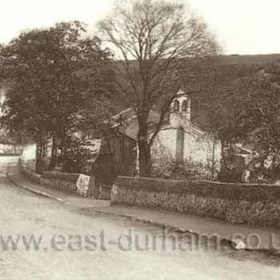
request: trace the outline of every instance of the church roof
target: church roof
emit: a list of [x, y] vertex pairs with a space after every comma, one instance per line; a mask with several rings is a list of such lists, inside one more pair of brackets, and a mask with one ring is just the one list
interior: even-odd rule
[[[138, 129], [139, 129], [137, 119], [135, 114], [134, 117], [130, 118], [130, 120], [124, 123], [119, 126], [119, 132], [120, 132], [132, 139], [136, 141], [137, 141]], [[154, 126], [158, 123], [160, 116], [159, 112], [154, 111], [150, 111], [149, 119], [150, 127], [150, 132], [154, 131]], [[197, 135], [204, 136], [209, 134], [208, 132], [202, 129], [197, 125], [195, 123], [189, 122], [189, 132], [191, 132]], [[174, 129], [175, 127], [170, 126], [169, 122], [166, 118], [164, 122], [161, 129], [168, 129], [166, 128]], [[128, 112], [129, 111], [125, 110], [124, 112], [125, 116]], [[133, 111], [135, 110], [131, 109], [129, 109]], [[129, 114], [131, 117], [130, 113]]]

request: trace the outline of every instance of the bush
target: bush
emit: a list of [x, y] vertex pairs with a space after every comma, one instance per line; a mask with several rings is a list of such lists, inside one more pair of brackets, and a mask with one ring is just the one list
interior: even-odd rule
[[218, 176], [219, 181], [226, 182], [244, 182], [244, 172], [247, 171], [249, 172], [249, 182], [254, 183], [274, 183], [280, 179], [280, 164], [278, 156], [272, 154], [268, 155], [259, 155], [252, 157], [248, 163], [246, 162], [245, 158], [231, 152], [231, 153], [226, 154], [223, 160], [221, 170]]
[[218, 180], [222, 182], [225, 182], [238, 183], [242, 182], [242, 176], [243, 172], [247, 169], [245, 162], [245, 158], [243, 157], [234, 150], [233, 149], [229, 149], [224, 151], [221, 167], [221, 169], [218, 175]]
[[49, 159], [47, 158], [38, 158], [36, 161], [36, 173], [41, 174], [42, 174], [46, 171], [49, 164]]
[[266, 155], [262, 157], [257, 157], [255, 158], [249, 163], [248, 168], [251, 172], [250, 173], [250, 182], [257, 182], [274, 183], [280, 180], [280, 166], [279, 159], [275, 156], [270, 155]]
[[81, 173], [88, 174], [90, 166], [89, 165], [88, 160], [93, 158], [92, 152], [88, 149], [84, 147], [85, 142], [78, 140], [80, 139], [71, 139], [69, 138], [67, 142], [67, 147], [64, 154], [63, 158], [60, 159], [63, 165], [63, 171], [69, 173]]
[[162, 160], [153, 165], [152, 176], [158, 178], [170, 179], [179, 180], [212, 180], [212, 175], [211, 168], [208, 164], [196, 163], [190, 160], [181, 161], [179, 162], [175, 160], [170, 159], [168, 160]]

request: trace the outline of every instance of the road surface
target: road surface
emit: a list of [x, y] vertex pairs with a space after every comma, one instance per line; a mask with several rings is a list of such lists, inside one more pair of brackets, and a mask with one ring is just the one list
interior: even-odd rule
[[11, 184], [5, 176], [6, 164], [2, 163], [1, 167], [0, 188], [0, 279], [37, 280], [44, 279], [48, 280], [111, 279], [194, 279], [200, 280], [239, 279], [279, 279], [280, 268], [277, 267], [278, 260], [254, 253], [234, 251], [227, 253], [219, 251], [208, 251], [202, 248], [192, 251], [188, 243], [171, 235], [167, 240], [162, 237], [163, 233], [161, 229], [139, 223], [126, 220], [124, 218], [97, 214], [93, 211], [88, 211], [82, 207], [68, 205], [32, 194]]

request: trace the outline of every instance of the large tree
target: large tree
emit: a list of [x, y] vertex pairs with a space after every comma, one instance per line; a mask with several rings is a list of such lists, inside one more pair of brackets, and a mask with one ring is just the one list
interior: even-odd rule
[[[150, 149], [157, 134], [160, 130], [166, 113], [176, 93], [183, 84], [183, 80], [192, 80], [192, 70], [195, 65], [202, 63], [200, 60], [216, 54], [218, 49], [217, 44], [212, 34], [210, 34], [205, 23], [184, 5], [178, 2], [145, 0], [139, 1], [134, 1], [118, 1], [112, 13], [99, 23], [99, 28], [104, 39], [108, 41], [116, 52], [117, 66], [120, 73], [118, 83], [120, 89], [124, 92], [136, 114], [139, 128], [138, 139], [140, 176], [150, 176], [151, 168], [151, 160]], [[156, 123], [153, 123], [154, 131], [152, 135], [149, 134], [149, 113], [155, 109], [160, 112], [160, 116]]]
[[[280, 149], [280, 68], [278, 62], [270, 64], [230, 65], [226, 67], [219, 66], [216, 70], [216, 74], [212, 70], [214, 85], [195, 97], [194, 103], [199, 103], [200, 111], [196, 115], [197, 120], [208, 119], [205, 122], [205, 128], [212, 130], [223, 143], [223, 163], [221, 173], [228, 179], [226, 155], [236, 154], [236, 147], [234, 144], [239, 143], [251, 146], [259, 156], [252, 161], [250, 168], [257, 162], [263, 168], [268, 156], [272, 158], [274, 162], [274, 166], [279, 173], [280, 161], [279, 155]], [[271, 172], [276, 170], [270, 169]], [[233, 158], [229, 157], [230, 161]]]
[[239, 122], [243, 128], [243, 130], [247, 132], [248, 141], [254, 143], [255, 149], [265, 158], [270, 154], [279, 155], [280, 149], [280, 64], [268, 64], [265, 68], [249, 80], [245, 79], [243, 82], [243, 92], [243, 98], [242, 100], [245, 105], [243, 107], [239, 117]]
[[34, 30], [22, 34], [2, 49], [1, 54], [5, 79], [8, 86], [6, 103], [7, 107], [5, 118], [10, 127], [17, 130], [23, 129], [34, 138], [39, 145], [38, 156], [42, 155], [41, 147], [46, 138], [52, 137], [52, 155], [49, 168], [53, 170], [57, 161], [58, 144], [62, 147], [62, 154], [65, 147], [65, 141], [67, 134], [87, 126], [87, 130], [94, 126], [98, 121], [102, 119], [101, 114], [104, 102], [104, 96], [110, 96], [113, 92], [112, 83], [113, 73], [110, 69], [110, 51], [101, 49], [101, 41], [96, 37], [90, 39], [85, 36], [85, 26], [81, 23], [76, 21], [67, 23], [60, 23], [50, 28], [42, 30]]

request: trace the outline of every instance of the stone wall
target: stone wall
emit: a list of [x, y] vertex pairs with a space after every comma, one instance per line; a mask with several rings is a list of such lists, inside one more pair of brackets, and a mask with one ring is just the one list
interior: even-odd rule
[[61, 173], [47, 172], [43, 172], [41, 180], [41, 184], [42, 184], [48, 187], [75, 193], [77, 192], [77, 188], [76, 184], [79, 174], [67, 174]]
[[174, 212], [204, 216], [221, 219], [233, 223], [263, 226], [271, 226], [276, 228], [280, 228], [280, 186], [274, 185], [233, 184], [202, 181], [179, 181], [158, 179], [142, 178], [118, 177], [112, 189], [111, 198], [112, 204], [120, 204], [161, 209], [168, 210]]
[[87, 197], [94, 197], [94, 192], [95, 182], [94, 177], [87, 176], [82, 174], [76, 174], [72, 173], [70, 174], [66, 173], [48, 172], [44, 172], [41, 177], [41, 184], [42, 184], [48, 187], [69, 192], [75, 193], [82, 196]]
[[30, 180], [35, 183], [40, 184], [41, 180], [41, 175], [38, 174], [33, 171], [35, 170], [28, 165], [29, 164], [24, 163], [21, 161], [19, 161], [19, 168], [22, 174]]
[[97, 198], [99, 194], [99, 189], [95, 182], [95, 178], [91, 176], [87, 176], [82, 174], [73, 174], [53, 172], [45, 172], [41, 175], [36, 173], [25, 164], [20, 161], [19, 163], [19, 167], [22, 174], [35, 183], [44, 185], [50, 188], [53, 188], [77, 194], [82, 196], [87, 197]]

